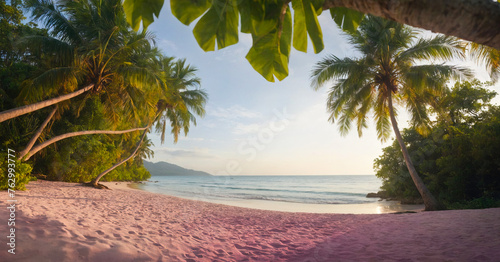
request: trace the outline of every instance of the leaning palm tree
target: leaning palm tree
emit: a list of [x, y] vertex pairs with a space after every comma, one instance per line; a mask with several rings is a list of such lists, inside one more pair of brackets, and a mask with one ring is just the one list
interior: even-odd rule
[[175, 143], [177, 142], [179, 133], [183, 130], [186, 136], [190, 127], [190, 123], [196, 124], [196, 115], [203, 117], [205, 113], [204, 107], [208, 98], [206, 92], [199, 88], [200, 80], [195, 74], [196, 68], [186, 64], [185, 60], [178, 60], [174, 62], [174, 58], [168, 57], [161, 57], [157, 60], [157, 64], [162, 72], [162, 82], [161, 86], [163, 92], [161, 98], [156, 105], [156, 112], [155, 116], [144, 131], [133, 152], [127, 157], [100, 174], [87, 185], [99, 188], [108, 188], [98, 182], [102, 177], [121, 165], [134, 158], [141, 152], [140, 150], [148, 132], [154, 123], [156, 123], [156, 131], [161, 133], [161, 142], [164, 142], [167, 124], [170, 124]]
[[[88, 98], [94, 95], [99, 95], [107, 110], [107, 116], [115, 128], [122, 119], [133, 118], [136, 128], [145, 116], [136, 112], [148, 112], [154, 105], [147, 97], [151, 90], [158, 87], [159, 79], [153, 60], [160, 52], [151, 46], [152, 35], [145, 31], [138, 33], [133, 32], [125, 21], [125, 17], [119, 0], [107, 1], [88, 0], [84, 1], [60, 1], [56, 3], [49, 0], [28, 0], [27, 4], [35, 20], [43, 22], [51, 30], [51, 37], [41, 36], [26, 37], [21, 44], [28, 46], [32, 52], [41, 51], [46, 53], [47, 60], [51, 63], [48, 70], [36, 77], [25, 82], [19, 99], [28, 102], [36, 101], [63, 93], [87, 92], [87, 95], [76, 101], [77, 116]], [[19, 156], [30, 158], [35, 153], [51, 143], [44, 143], [31, 150], [47, 123], [55, 114], [51, 113]], [[46, 105], [48, 101], [56, 101], [59, 110], [68, 108], [70, 104], [67, 100], [75, 96], [66, 94], [39, 103]], [[49, 141], [54, 142], [66, 137], [99, 133], [118, 134], [124, 131], [96, 130], [62, 135]], [[135, 127], [128, 130], [137, 130]]]
[[410, 174], [424, 202], [426, 210], [437, 210], [443, 208], [427, 188], [417, 173], [411, 159], [398, 127], [396, 110], [394, 104], [405, 105], [411, 116], [411, 122], [421, 130], [425, 130], [428, 123], [427, 106], [432, 102], [432, 98], [443, 94], [446, 90], [446, 83], [449, 78], [458, 78], [470, 76], [470, 72], [463, 68], [443, 64], [424, 64], [425, 60], [440, 59], [445, 60], [463, 56], [463, 46], [461, 42], [453, 38], [439, 35], [428, 39], [418, 38], [417, 32], [410, 28], [397, 23], [368, 15], [356, 32], [347, 35], [350, 42], [361, 55], [359, 58], [339, 58], [332, 55], [317, 63], [312, 73], [312, 87], [316, 90], [332, 80], [336, 80], [330, 88], [327, 100], [327, 108], [330, 115], [329, 120], [338, 124], [340, 133], [344, 136], [351, 129], [351, 122], [355, 121], [358, 133], [361, 137], [363, 128], [367, 127], [368, 114], [373, 111], [378, 138], [384, 141], [390, 136], [390, 128], [391, 124], [401, 149]]
[[[126, 22], [120, 0], [101, 1], [93, 0], [74, 1], [32, 0], [27, 0], [25, 4], [33, 20], [41, 22], [49, 29], [50, 36], [36, 36], [26, 37], [17, 44], [21, 47], [25, 47], [27, 53], [42, 52], [45, 60], [50, 62], [49, 69], [38, 76], [25, 82], [24, 87], [18, 100], [28, 104], [23, 106], [0, 112], [0, 122], [56, 104], [60, 103], [89, 92], [96, 93], [106, 89], [116, 82], [116, 78], [122, 78], [125, 70], [129, 67], [128, 74], [144, 74], [148, 71], [132, 70], [135, 64], [128, 59], [132, 54], [142, 48], [150, 48], [152, 40], [152, 35], [145, 31], [138, 33], [133, 32]], [[135, 79], [154, 80], [154, 78], [136, 75]]]

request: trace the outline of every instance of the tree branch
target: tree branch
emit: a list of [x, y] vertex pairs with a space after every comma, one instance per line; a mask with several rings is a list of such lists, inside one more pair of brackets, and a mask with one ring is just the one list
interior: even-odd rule
[[477, 43], [492, 47], [500, 50], [500, 3], [492, 0], [358, 0], [354, 1], [350, 0], [325, 0], [323, 7], [324, 10], [336, 7], [344, 7], [392, 20], [412, 26], [429, 30], [433, 32], [440, 33], [457, 37]]
[[66, 138], [83, 135], [100, 134], [121, 134], [136, 131], [144, 130], [148, 128], [149, 126], [147, 127], [140, 128], [136, 128], [125, 130], [116, 131], [110, 130], [99, 130], [83, 131], [79, 131], [65, 134], [57, 136], [48, 140], [43, 143], [36, 146], [31, 150], [24, 160], [26, 161], [27, 160], [37, 152], [51, 144]]

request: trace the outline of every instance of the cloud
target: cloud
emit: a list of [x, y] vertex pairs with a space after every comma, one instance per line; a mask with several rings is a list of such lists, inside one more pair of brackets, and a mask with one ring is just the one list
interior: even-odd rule
[[197, 142], [206, 140], [204, 139], [206, 138], [195, 137], [179, 137], [179, 140], [190, 141], [195, 141]]
[[159, 47], [164, 51], [166, 52], [177, 51], [179, 50], [177, 46], [174, 42], [165, 39], [161, 39], [159, 43]]
[[262, 129], [262, 126], [258, 124], [247, 124], [237, 123], [233, 130], [233, 134], [242, 135], [246, 134], [255, 133]]
[[208, 153], [208, 149], [196, 149], [192, 150], [188, 149], [182, 149], [162, 148], [158, 148], [160, 149], [155, 149], [155, 154], [159, 154], [166, 155], [171, 157], [186, 158], [194, 159], [199, 158], [214, 158], [216, 157]]
[[208, 108], [207, 111], [208, 115], [218, 118], [222, 120], [250, 119], [259, 118], [262, 116], [260, 114], [238, 105], [233, 105], [233, 106], [226, 108], [219, 107], [213, 108]]

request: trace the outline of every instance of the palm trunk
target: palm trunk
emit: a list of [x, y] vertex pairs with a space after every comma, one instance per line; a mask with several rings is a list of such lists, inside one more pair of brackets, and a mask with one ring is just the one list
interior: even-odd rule
[[[100, 188], [98, 183], [101, 178], [119, 166], [123, 164], [129, 160], [133, 158], [134, 158], [140, 147], [142, 143], [143, 142], [149, 128], [149, 125], [145, 131], [144, 129], [144, 131], [139, 142], [138, 142], [136, 147], [133, 153], [129, 156], [123, 160], [118, 163], [114, 165], [110, 168], [106, 170], [100, 174], [93, 180], [90, 183], [90, 185], [95, 187]], [[108, 187], [103, 187], [106, 188]]]
[[92, 84], [74, 92], [57, 97], [49, 99], [36, 103], [15, 108], [4, 111], [0, 113], [0, 122], [2, 122], [22, 115], [53, 105], [58, 103], [62, 101], [68, 100], [92, 89], [95, 86]]
[[81, 131], [63, 134], [64, 135], [60, 135], [48, 140], [43, 143], [38, 145], [32, 149], [26, 157], [25, 160], [27, 160], [32, 156], [42, 149], [48, 146], [49, 145], [66, 138], [77, 136], [85, 135], [98, 134], [120, 134], [127, 133], [135, 131], [144, 130], [148, 128], [149, 128], [149, 126], [147, 127], [130, 129], [126, 130], [115, 131], [109, 130], [99, 130], [85, 131]]
[[405, 144], [399, 130], [397, 122], [394, 113], [392, 101], [392, 93], [393, 92], [389, 91], [388, 100], [388, 104], [391, 122], [397, 139], [400, 146], [408, 169], [411, 177], [424, 202], [426, 212], [427, 211], [431, 211], [443, 209], [442, 207], [432, 194], [427, 188], [418, 174], [413, 164]]
[[28, 143], [26, 147], [19, 153], [19, 159], [23, 160], [22, 159], [31, 149], [43, 131], [49, 122], [55, 114], [55, 113], [57, 110], [58, 106], [56, 105], [53, 109], [49, 115], [39, 128], [38, 128], [36, 132]]
[[393, 0], [325, 0], [323, 7], [324, 10], [336, 7], [344, 7], [358, 11], [389, 19], [412, 26], [426, 29], [431, 31], [454, 36], [477, 43], [500, 49], [500, 3], [490, 0]]

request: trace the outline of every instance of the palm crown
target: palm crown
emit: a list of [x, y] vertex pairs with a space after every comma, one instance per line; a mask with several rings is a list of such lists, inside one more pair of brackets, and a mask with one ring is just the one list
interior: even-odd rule
[[456, 78], [471, 75], [467, 69], [444, 64], [422, 64], [427, 60], [459, 58], [463, 56], [463, 44], [454, 38], [440, 35], [429, 39], [419, 39], [416, 31], [406, 26], [397, 23], [372, 16], [368, 16], [356, 32], [348, 35], [349, 41], [360, 54], [360, 58], [341, 58], [331, 55], [318, 62], [312, 74], [312, 87], [318, 89], [331, 80], [335, 80], [328, 93], [327, 108], [330, 115], [330, 121], [338, 123], [340, 132], [344, 136], [350, 129], [354, 120], [360, 137], [363, 129], [367, 127], [367, 120], [369, 112], [373, 110], [378, 137], [383, 141], [390, 136], [389, 100], [393, 99], [395, 103], [405, 105], [411, 115], [412, 123], [419, 127], [424, 127], [428, 119], [426, 106], [433, 103], [432, 97], [441, 95], [446, 92], [446, 81], [451, 77]]
[[174, 142], [178, 142], [178, 136], [182, 129], [186, 135], [190, 127], [190, 123], [196, 124], [195, 114], [200, 116], [204, 116], [205, 112], [204, 106], [208, 97], [205, 91], [199, 88], [200, 84], [200, 79], [195, 76], [196, 68], [186, 64], [185, 60], [178, 60], [174, 61], [172, 57], [164, 57], [159, 60], [160, 66], [162, 68], [163, 76], [168, 87], [168, 97], [159, 101], [157, 107], [160, 112], [160, 116], [156, 122], [156, 130], [161, 133], [161, 141], [163, 144], [165, 137], [167, 124], [170, 124], [172, 133], [174, 137]]
[[398, 128], [393, 102], [405, 105], [411, 116], [411, 122], [422, 131], [428, 122], [427, 107], [433, 104], [437, 97], [447, 92], [446, 83], [449, 78], [467, 77], [471, 74], [467, 69], [442, 63], [438, 64], [424, 64], [424, 60], [446, 60], [458, 57], [462, 57], [464, 48], [461, 42], [453, 38], [445, 36], [436, 36], [429, 39], [417, 38], [417, 33], [410, 28], [398, 23], [371, 16], [367, 16], [360, 25], [357, 31], [348, 35], [349, 40], [356, 50], [361, 53], [361, 57], [356, 59], [346, 58], [341, 58], [331, 55], [318, 63], [312, 74], [312, 85], [316, 90], [331, 80], [335, 80], [328, 93], [327, 108], [330, 115], [329, 120], [333, 122], [338, 121], [340, 133], [344, 135], [350, 130], [353, 120], [361, 137], [363, 128], [367, 127], [368, 114], [373, 111], [378, 137], [383, 141], [389, 137], [391, 124], [403, 154], [407, 167], [414, 182], [423, 199], [426, 210], [436, 210], [442, 207], [428, 190], [416, 171]]
[[[145, 31], [138, 33], [132, 31], [127, 23], [119, 0], [101, 1], [92, 0], [80, 1], [61, 1], [55, 2], [48, 0], [29, 0], [26, 4], [31, 11], [33, 19], [43, 22], [50, 29], [51, 37], [35, 36], [25, 38], [22, 44], [29, 46], [31, 50], [44, 52], [48, 59], [47, 70], [34, 78], [26, 82], [20, 98], [26, 102], [33, 102], [57, 95], [71, 92], [84, 86], [92, 85], [92, 93], [100, 95], [107, 108], [109, 118], [115, 126], [120, 122], [120, 118], [132, 118], [137, 124], [141, 118], [138, 113], [151, 113], [145, 110], [149, 105], [149, 110], [154, 110], [154, 102], [147, 101], [146, 91], [156, 88], [160, 80], [158, 74], [154, 69], [152, 59], [160, 53], [152, 46], [153, 36]], [[86, 99], [80, 99], [78, 110], [82, 108]]]

